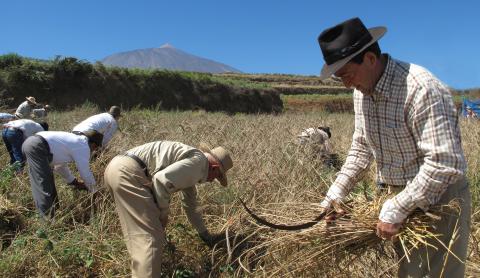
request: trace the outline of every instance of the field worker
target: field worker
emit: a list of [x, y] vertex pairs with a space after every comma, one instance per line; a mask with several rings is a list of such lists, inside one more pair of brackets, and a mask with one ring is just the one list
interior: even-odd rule
[[22, 102], [18, 107], [15, 113], [15, 116], [19, 119], [25, 119], [23, 118], [29, 119], [31, 118], [31, 114], [34, 108], [34, 107], [38, 105], [35, 98], [31, 96], [30, 97], [26, 97], [26, 101]]
[[305, 129], [297, 136], [297, 140], [298, 144], [302, 145], [308, 148], [309, 152], [313, 153], [313, 158], [321, 161], [324, 166], [331, 167], [337, 170], [339, 170], [341, 163], [337, 153], [333, 153], [330, 143], [331, 134], [330, 127], [320, 127], [314, 128], [309, 128]]
[[118, 127], [118, 123], [117, 122], [121, 116], [121, 111], [120, 107], [116, 106], [111, 106], [108, 112], [94, 115], [86, 119], [74, 127], [72, 131], [73, 133], [80, 134], [88, 131], [89, 130], [93, 130], [97, 131], [103, 135], [103, 139], [102, 146], [105, 147], [112, 138]]
[[466, 109], [467, 114], [466, 117], [469, 118], [477, 118], [477, 115], [476, 114], [471, 107], [467, 106]]
[[309, 128], [302, 130], [302, 131], [297, 137], [299, 144], [304, 145], [311, 143], [313, 143], [323, 145], [328, 141], [331, 137], [330, 127], [318, 127], [316, 128]]
[[[446, 249], [433, 241], [429, 242], [438, 248], [422, 247], [409, 253], [410, 263], [404, 258], [400, 260], [398, 276], [403, 277], [439, 277], [444, 266], [443, 277], [463, 277], [469, 236], [471, 201], [470, 193], [465, 177], [466, 164], [462, 148], [460, 132], [456, 109], [448, 88], [427, 70], [420, 66], [393, 59], [389, 54], [382, 54], [377, 41], [386, 33], [386, 27], [378, 27], [367, 29], [359, 18], [352, 18], [322, 32], [318, 38], [325, 62], [319, 78], [324, 79], [333, 75], [341, 80], [345, 86], [354, 88], [355, 127], [352, 144], [345, 163], [327, 192], [327, 196], [321, 204], [325, 209], [332, 209], [332, 201], [341, 202], [366, 172], [372, 160], [376, 159], [377, 179], [387, 185], [392, 197], [383, 204], [377, 225], [377, 235], [383, 239], [394, 239], [405, 221], [414, 210], [419, 208], [425, 211], [434, 204], [445, 204], [454, 199], [460, 199], [461, 214], [442, 215], [442, 219], [434, 225], [436, 233], [441, 234], [443, 243], [450, 247], [455, 256], [450, 255], [444, 265], [447, 254]], [[457, 219], [459, 231], [457, 235], [453, 235]], [[399, 258], [404, 257], [403, 251], [399, 248]], [[342, 214], [341, 209], [334, 213]]]
[[7, 113], [0, 113], [0, 123], [6, 123], [8, 122], [16, 119], [15, 115]]
[[13, 165], [17, 162], [16, 167], [17, 173], [23, 169], [25, 163], [25, 159], [22, 150], [22, 145], [25, 140], [29, 137], [39, 132], [44, 131], [48, 131], [48, 125], [46, 122], [42, 122], [38, 123], [32, 120], [26, 119], [20, 119], [11, 121], [3, 125], [3, 129], [2, 136], [4, 142], [7, 150], [10, 156], [10, 164]]
[[211, 234], [205, 226], [202, 216], [197, 207], [197, 191], [195, 185], [199, 183], [210, 182], [217, 179], [222, 186], [227, 186], [226, 172], [234, 166], [229, 153], [222, 147], [217, 147], [211, 150], [205, 149], [201, 150], [178, 142], [164, 141], [156, 141], [139, 146], [129, 150], [125, 154], [114, 157], [105, 170], [104, 180], [106, 185], [110, 188], [113, 194], [127, 248], [132, 260], [131, 267], [133, 277], [160, 277], [161, 269], [161, 258], [163, 247], [165, 243], [165, 228], [168, 222], [169, 206], [172, 194], [181, 190], [182, 196], [182, 204], [188, 219], [203, 240], [211, 247], [222, 239], [220, 234]]
[[[37, 208], [40, 214], [45, 220], [53, 217], [58, 202], [53, 173], [51, 166], [54, 166], [54, 170], [62, 176], [69, 185], [78, 190], [87, 190], [94, 194], [97, 190], [95, 180], [89, 166], [90, 154], [100, 146], [103, 138], [102, 134], [95, 131], [89, 131], [82, 135], [76, 135], [68, 132], [56, 131], [44, 131], [28, 138], [24, 143], [22, 149], [26, 157], [29, 170], [29, 175], [33, 197]], [[83, 181], [78, 181], [72, 174], [69, 169], [67, 163], [75, 162], [78, 171]]]
[[34, 109], [32, 110], [32, 114], [33, 118], [37, 120], [39, 119], [46, 118], [49, 110], [50, 109], [50, 105], [46, 104], [43, 108]]

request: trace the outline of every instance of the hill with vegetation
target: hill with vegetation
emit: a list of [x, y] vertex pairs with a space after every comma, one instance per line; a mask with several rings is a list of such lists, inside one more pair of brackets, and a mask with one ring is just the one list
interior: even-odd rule
[[14, 108], [24, 100], [26, 96], [34, 96], [40, 103], [48, 103], [56, 109], [67, 109], [88, 102], [93, 103], [104, 109], [112, 105], [119, 105], [127, 109], [134, 107], [154, 108], [162, 110], [191, 110], [220, 111], [231, 113], [277, 113], [282, 111], [283, 105], [278, 92], [274, 89], [250, 84], [246, 86], [237, 82], [231, 82], [207, 73], [179, 72], [175, 71], [130, 69], [111, 67], [107, 67], [100, 63], [93, 64], [70, 57], [58, 57], [50, 61], [42, 61], [24, 58], [14, 54], [0, 56], [0, 92], [4, 106]]

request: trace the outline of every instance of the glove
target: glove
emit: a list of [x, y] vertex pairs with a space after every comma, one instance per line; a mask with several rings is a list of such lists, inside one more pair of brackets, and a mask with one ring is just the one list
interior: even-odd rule
[[224, 240], [225, 240], [225, 236], [223, 233], [215, 234], [211, 234], [207, 231], [203, 232], [198, 234], [202, 240], [205, 244], [211, 248], [215, 246], [218, 243]]
[[71, 182], [67, 184], [71, 186], [75, 189], [77, 190], [84, 191], [82, 190], [88, 191], [88, 189], [85, 184], [86, 183], [80, 182], [75, 178], [73, 178], [75, 179]]

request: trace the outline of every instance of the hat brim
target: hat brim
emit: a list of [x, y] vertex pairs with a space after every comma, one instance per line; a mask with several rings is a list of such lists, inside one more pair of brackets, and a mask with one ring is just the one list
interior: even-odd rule
[[221, 185], [225, 187], [228, 186], [228, 180], [224, 169], [221, 163], [219, 158], [214, 154], [210, 152], [207, 152], [211, 155], [218, 161], [218, 164], [220, 168], [220, 175], [216, 178]]
[[39, 104], [35, 101], [33, 101], [27, 97], [26, 96], [26, 100], [36, 105], [37, 105]]
[[229, 186], [228, 185], [228, 181], [226, 175], [224, 173], [220, 173], [222, 174], [216, 178], [221, 185], [225, 187]]
[[386, 33], [387, 29], [387, 28], [382, 26], [380, 27], [376, 27], [368, 29], [373, 39], [369, 42], [367, 44], [357, 51], [346, 57], [330, 65], [324, 64], [319, 77], [321, 81], [330, 77], [337, 71], [350, 61], [353, 58], [358, 54], [377, 41]]

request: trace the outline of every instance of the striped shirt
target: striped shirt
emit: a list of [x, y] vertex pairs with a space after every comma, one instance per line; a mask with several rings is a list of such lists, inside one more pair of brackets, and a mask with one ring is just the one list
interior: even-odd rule
[[391, 185], [401, 186], [405, 188], [389, 201], [388, 208], [384, 207], [379, 220], [390, 223], [400, 223], [416, 208], [427, 209], [431, 205], [437, 203], [441, 196], [448, 186], [453, 184], [464, 175], [466, 165], [462, 148], [459, 125], [456, 110], [449, 90], [438, 79], [425, 69], [419, 66], [395, 60], [387, 55], [387, 64], [383, 74], [375, 87], [375, 93], [371, 96], [364, 95], [358, 90], [354, 90], [355, 128], [352, 144], [345, 163], [327, 194], [327, 199], [341, 199], [348, 193], [367, 170], [371, 161], [375, 159], [377, 166], [377, 176], [379, 181]]

